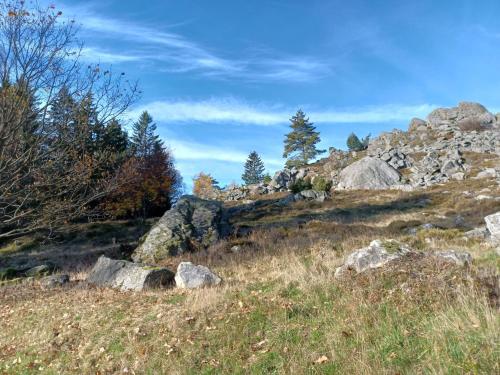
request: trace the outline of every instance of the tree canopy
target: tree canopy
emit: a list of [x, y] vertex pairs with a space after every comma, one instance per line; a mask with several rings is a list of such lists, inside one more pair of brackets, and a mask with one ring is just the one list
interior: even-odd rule
[[361, 140], [359, 139], [355, 133], [351, 133], [347, 139], [346, 143], [349, 150], [352, 151], [361, 151], [367, 148], [370, 138], [370, 134]]
[[319, 150], [316, 146], [320, 141], [320, 136], [313, 124], [302, 110], [298, 110], [296, 114], [290, 119], [291, 132], [286, 135], [284, 143], [284, 150], [283, 157], [288, 159], [286, 163], [286, 167], [298, 167], [306, 165], [311, 160], [315, 158], [319, 155], [325, 152], [325, 150]]

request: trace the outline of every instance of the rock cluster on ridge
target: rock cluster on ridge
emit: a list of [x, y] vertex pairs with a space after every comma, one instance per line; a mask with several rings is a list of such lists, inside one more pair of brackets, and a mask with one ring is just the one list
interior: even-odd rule
[[[500, 157], [500, 114], [495, 115], [491, 113], [481, 104], [468, 102], [460, 102], [457, 107], [447, 108], [437, 108], [428, 115], [426, 120], [415, 118], [410, 121], [407, 131], [397, 129], [390, 132], [385, 132], [370, 141], [367, 150], [360, 152], [349, 152], [331, 148], [329, 156], [303, 168], [284, 169], [276, 172], [269, 184], [263, 183], [246, 187], [233, 186], [226, 192], [222, 191], [219, 200], [243, 200], [252, 196], [287, 191], [300, 179], [308, 179], [312, 181], [316, 178], [321, 177], [331, 182], [333, 189], [400, 189], [409, 190], [427, 187], [455, 180], [462, 180], [470, 178], [492, 178], [500, 182], [500, 165], [485, 168], [477, 164], [477, 160], [471, 159], [470, 155], [489, 155], [493, 158]], [[363, 182], [353, 183], [357, 176], [362, 179], [363, 172], [371, 174], [376, 181], [368, 183], [368, 178]], [[387, 165], [406, 177], [398, 179], [394, 171], [388, 172]], [[391, 175], [381, 181], [378, 177]], [[373, 157], [382, 161], [375, 164]], [[347, 176], [352, 172], [356, 176]], [[472, 174], [479, 167], [479, 171]]]

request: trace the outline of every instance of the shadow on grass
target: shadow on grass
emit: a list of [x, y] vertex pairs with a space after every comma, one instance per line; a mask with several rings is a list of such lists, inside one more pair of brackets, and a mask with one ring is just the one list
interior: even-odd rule
[[[291, 227], [295, 226], [299, 226], [311, 221], [337, 222], [338, 223], [349, 224], [366, 221], [377, 217], [377, 216], [395, 213], [407, 213], [427, 207], [432, 202], [427, 194], [419, 194], [411, 196], [399, 198], [394, 200], [382, 203], [364, 203], [346, 207], [318, 210], [322, 207], [321, 203], [315, 202], [301, 202], [290, 205], [283, 204], [283, 199], [271, 201], [259, 202], [256, 204], [243, 206], [234, 211], [232, 219], [232, 224], [244, 232], [259, 228]], [[298, 210], [296, 205], [308, 205], [308, 207]]]
[[[97, 258], [101, 255], [124, 259], [129, 257], [140, 237], [150, 229], [153, 219], [145, 222], [133, 221], [101, 222], [86, 224], [74, 224], [62, 229], [55, 237], [49, 240], [39, 234], [35, 234], [3, 244], [1, 249], [8, 249], [0, 254], [0, 269], [5, 268], [23, 269], [46, 263], [50, 263], [65, 271], [78, 271], [84, 269], [95, 262]], [[19, 245], [14, 244], [17, 240]]]

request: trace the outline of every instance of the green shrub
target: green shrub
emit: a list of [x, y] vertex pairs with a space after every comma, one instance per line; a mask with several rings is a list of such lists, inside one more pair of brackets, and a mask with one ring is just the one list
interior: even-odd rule
[[305, 190], [310, 190], [312, 187], [310, 180], [299, 178], [290, 186], [290, 190], [295, 194]]
[[272, 179], [270, 175], [269, 174], [265, 174], [267, 175], [264, 175], [263, 179], [263, 183], [267, 185], [271, 183]]
[[370, 134], [368, 135], [364, 138], [360, 140], [355, 133], [351, 133], [347, 139], [346, 143], [349, 150], [350, 151], [360, 151], [365, 150], [368, 146], [370, 138]]
[[313, 190], [321, 192], [321, 191], [328, 192], [332, 187], [332, 182], [325, 179], [326, 178], [320, 177], [316, 177], [313, 181], [313, 182], [312, 186]]

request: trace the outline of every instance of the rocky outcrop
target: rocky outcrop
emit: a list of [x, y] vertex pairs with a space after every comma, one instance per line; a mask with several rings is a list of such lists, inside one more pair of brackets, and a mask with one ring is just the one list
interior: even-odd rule
[[235, 184], [230, 185], [224, 189], [219, 191], [218, 199], [224, 201], [237, 201], [247, 199], [250, 193], [250, 191], [248, 187], [243, 186], [239, 186]]
[[165, 287], [172, 283], [174, 277], [174, 273], [165, 268], [147, 266], [142, 264], [134, 263], [123, 260], [116, 260], [101, 256], [96, 263], [86, 279], [87, 282], [94, 285], [104, 287], [110, 287], [120, 289], [124, 291], [139, 291], [149, 289]]
[[412, 167], [411, 170], [412, 174], [410, 178], [414, 186], [430, 186], [437, 183], [443, 183], [452, 179], [457, 180], [461, 180], [465, 178], [465, 172], [467, 171], [467, 167], [461, 153], [457, 148], [453, 150], [450, 150], [443, 155], [440, 155], [437, 151], [430, 152]]
[[304, 178], [306, 174], [306, 170], [299, 170], [295, 168], [288, 169], [286, 168], [276, 172], [271, 181], [269, 187], [274, 191], [285, 191], [289, 190], [292, 185], [300, 178]]
[[[319, 177], [331, 183], [333, 189], [383, 189], [394, 188], [408, 190], [423, 188], [453, 180], [462, 180], [470, 178], [495, 178], [500, 184], [500, 169], [488, 167], [472, 177], [470, 173], [478, 169], [478, 157], [469, 153], [490, 154], [495, 158], [500, 154], [500, 116], [495, 116], [479, 103], [461, 102], [457, 107], [436, 109], [429, 114], [426, 120], [414, 118], [409, 123], [408, 131], [397, 129], [383, 133], [370, 141], [367, 149], [359, 152], [339, 150], [331, 147], [329, 156], [305, 167], [299, 168], [286, 168], [276, 172], [270, 183], [236, 187], [232, 186], [218, 192], [218, 199], [225, 201], [243, 201], [256, 196], [278, 192], [290, 191], [300, 178], [312, 182]], [[381, 161], [366, 159], [359, 160], [360, 156], [368, 156]], [[364, 169], [368, 174], [360, 173], [359, 169]]]
[[225, 220], [221, 202], [204, 200], [193, 196], [183, 196], [172, 209], [166, 212], [163, 216], [144, 237], [141, 243], [133, 253], [132, 258], [135, 262], [142, 262], [155, 263], [170, 256], [173, 256], [208, 246], [216, 242], [228, 230], [228, 226]]
[[488, 111], [485, 107], [478, 103], [466, 102], [460, 102], [457, 107], [447, 108], [439, 108], [433, 111], [428, 115], [427, 120], [431, 127], [438, 127], [444, 124], [450, 124], [457, 125], [466, 120], [477, 120], [481, 125], [488, 126], [492, 126], [496, 124], [496, 117]]
[[180, 288], [190, 289], [211, 286], [220, 284], [222, 280], [220, 277], [215, 274], [208, 268], [204, 266], [199, 265], [195, 265], [190, 262], [181, 262], [178, 267], [175, 277], [176, 286]]
[[417, 118], [413, 118], [409, 123], [408, 132], [423, 132], [427, 131], [428, 126], [427, 122], [421, 119]]
[[399, 150], [395, 148], [390, 147], [382, 151], [378, 150], [379, 151], [373, 154], [370, 154], [370, 156], [374, 156], [379, 158], [387, 163], [396, 169], [401, 169], [408, 168], [412, 166], [412, 162], [410, 158], [405, 154]]
[[381, 189], [389, 189], [401, 185], [401, 176], [399, 172], [387, 163], [380, 159], [372, 157], [366, 157], [353, 163], [341, 171], [339, 178], [338, 189], [372, 189], [376, 190]]
[[346, 259], [343, 265], [337, 268], [335, 272], [335, 278], [343, 277], [349, 271], [353, 271], [357, 274], [368, 270], [382, 267], [396, 260], [403, 259], [410, 256], [431, 257], [439, 262], [451, 263], [458, 266], [469, 266], [472, 262], [472, 258], [470, 254], [466, 252], [451, 250], [424, 253], [415, 251], [405, 245], [393, 240], [382, 241], [380, 240], [373, 240], [368, 247], [360, 249], [350, 254]]

